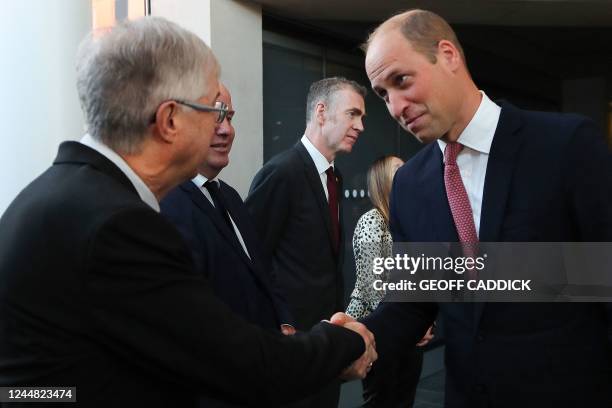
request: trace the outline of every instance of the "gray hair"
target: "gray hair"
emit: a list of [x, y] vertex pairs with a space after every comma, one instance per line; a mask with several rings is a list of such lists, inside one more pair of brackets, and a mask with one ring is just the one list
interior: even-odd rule
[[138, 20], [123, 22], [104, 35], [92, 33], [81, 42], [77, 58], [77, 90], [90, 135], [116, 151], [128, 154], [137, 153], [158, 107], [163, 102], [170, 99], [197, 100], [209, 92], [208, 75], [213, 74], [216, 79], [219, 75], [219, 65], [210, 48], [196, 35], [171, 22], [159, 17], [146, 17]]
[[311, 84], [307, 97], [306, 110], [306, 123], [308, 124], [310, 121], [318, 103], [323, 103], [328, 106], [332, 106], [333, 99], [336, 93], [345, 89], [350, 89], [364, 98], [367, 94], [367, 89], [353, 80], [349, 80], [343, 77], [330, 77], [318, 81]]

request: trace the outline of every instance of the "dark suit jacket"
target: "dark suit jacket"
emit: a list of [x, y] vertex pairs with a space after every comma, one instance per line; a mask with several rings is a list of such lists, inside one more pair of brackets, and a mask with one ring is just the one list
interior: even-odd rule
[[[299, 141], [294, 147], [270, 160], [254, 177], [246, 203], [261, 237], [266, 254], [272, 261], [274, 274], [288, 302], [299, 329], [306, 329], [311, 327], [322, 319], [327, 319], [336, 311], [344, 310], [343, 297], [343, 283], [341, 267], [342, 242], [343, 238], [341, 233], [340, 255], [335, 253], [332, 243], [332, 231], [328, 203], [315, 165], [303, 144]], [[338, 191], [342, 191], [340, 179]]]
[[[595, 303], [531, 303], [443, 304], [385, 303], [364, 321], [375, 334], [380, 357], [392, 355], [395, 348], [417, 343], [438, 312], [444, 320], [446, 348], [446, 406], [467, 408], [484, 407], [543, 407], [612, 406], [612, 362], [607, 333], [609, 306]], [[485, 181], [480, 228], [480, 242], [537, 242], [612, 241], [612, 171], [609, 151], [591, 122], [580, 116], [522, 111], [508, 104], [502, 104], [501, 115], [491, 148]], [[437, 142], [426, 147], [398, 171], [394, 181], [391, 204], [391, 226], [395, 242], [458, 242], [444, 186], [442, 154]]]
[[220, 193], [233, 220], [237, 225], [249, 254], [247, 256], [235, 235], [210, 202], [191, 181], [186, 181], [168, 194], [160, 203], [162, 212], [179, 230], [189, 246], [198, 271], [208, 278], [215, 294], [221, 299], [236, 313], [248, 321], [265, 328], [278, 331], [281, 323], [293, 324], [285, 301], [275, 291], [269, 271], [265, 265], [260, 243], [245, 206], [238, 193], [224, 182], [220, 180]]
[[77, 399], [82, 406], [121, 407], [174, 407], [193, 406], [199, 393], [252, 405], [270, 405], [306, 394], [327, 383], [363, 351], [363, 341], [355, 333], [321, 323], [312, 333], [289, 337], [263, 330], [240, 319], [215, 297], [208, 281], [193, 269], [188, 249], [176, 229], [142, 201], [129, 181], [117, 167], [97, 152], [77, 142], [66, 142], [61, 145], [54, 164], [20, 193], [0, 219], [0, 385], [77, 386]]

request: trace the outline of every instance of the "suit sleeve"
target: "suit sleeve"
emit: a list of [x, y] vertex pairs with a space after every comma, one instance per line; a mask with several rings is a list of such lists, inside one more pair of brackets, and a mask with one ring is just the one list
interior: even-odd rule
[[435, 319], [438, 311], [437, 304], [431, 303], [387, 302], [381, 302], [379, 306], [370, 314], [361, 320], [375, 336], [379, 359], [387, 361], [394, 358], [394, 356], [400, 354], [403, 348], [410, 346], [415, 346], [422, 338]]
[[283, 233], [283, 226], [289, 214], [289, 206], [287, 202], [283, 204], [280, 198], [288, 196], [287, 181], [281, 176], [278, 169], [270, 167], [264, 167], [255, 177], [251, 185], [249, 195], [244, 203], [247, 210], [247, 215], [254, 228], [259, 241], [255, 244], [264, 257], [260, 260], [270, 279], [270, 287], [281, 324], [288, 324], [295, 326], [296, 322], [289, 308], [288, 302], [273, 272], [272, 259], [275, 249]]
[[[388, 361], [400, 353], [401, 349], [409, 345], [415, 345], [423, 336], [436, 318], [438, 308], [436, 303], [383, 302], [370, 314], [361, 320], [375, 335], [379, 359]], [[397, 192], [399, 177], [402, 175], [399, 170], [394, 179], [390, 202], [390, 226], [394, 242], [405, 242], [409, 239], [401, 228], [400, 218], [402, 206], [398, 201], [400, 196]]]
[[568, 184], [569, 197], [575, 220], [579, 230], [579, 239], [583, 242], [612, 242], [612, 156], [604, 141], [604, 138], [591, 121], [583, 120], [576, 129], [568, 147], [565, 159]]
[[277, 283], [273, 281], [271, 284], [271, 289], [274, 303], [277, 310], [278, 316], [281, 324], [288, 324], [295, 327], [296, 323], [295, 319], [289, 308], [289, 305], [285, 296], [284, 296]]
[[212, 396], [235, 402], [281, 403], [307, 394], [326, 384], [363, 352], [364, 344], [360, 336], [342, 328], [322, 323], [306, 334], [290, 336], [267, 332], [245, 322], [230, 312], [224, 304], [216, 299], [206, 279], [193, 271], [187, 251], [177, 231], [157, 214], [148, 209], [126, 209], [116, 214], [101, 225], [89, 245], [87, 274], [84, 280], [95, 336], [101, 344], [149, 373]]
[[270, 265], [275, 250], [284, 233], [284, 228], [290, 213], [291, 200], [293, 195], [289, 178], [284, 170], [279, 166], [268, 164], [259, 171], [254, 178], [247, 198], [245, 203], [258, 233], [262, 241], [265, 254]]
[[197, 235], [195, 229], [195, 222], [191, 207], [183, 204], [183, 202], [175, 197], [171, 198], [160, 202], [161, 213], [180, 233], [184, 241], [189, 248], [192, 260], [195, 266], [195, 270], [200, 272], [208, 277], [208, 272], [204, 267], [203, 244]]
[[[577, 226], [580, 242], [612, 242], [612, 156], [602, 134], [591, 121], [583, 120], [575, 131], [568, 147], [565, 161], [568, 181], [567, 189], [573, 212], [573, 217]], [[608, 340], [612, 346], [612, 303], [603, 303], [603, 308], [608, 320]]]
[[[400, 175], [396, 174], [393, 180], [392, 189], [390, 197], [390, 206], [389, 225], [392, 236], [393, 242], [405, 242], [410, 241], [406, 235], [402, 230], [398, 215], [398, 206], [397, 201], [399, 196], [398, 191], [399, 187], [398, 187]], [[399, 173], [402, 169], [398, 170], [398, 174]]]

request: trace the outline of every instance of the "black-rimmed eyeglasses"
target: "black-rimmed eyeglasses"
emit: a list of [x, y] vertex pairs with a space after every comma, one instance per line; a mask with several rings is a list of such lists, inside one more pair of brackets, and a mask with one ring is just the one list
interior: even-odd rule
[[178, 99], [174, 99], [177, 103], [182, 105], [187, 106], [198, 111], [205, 112], [217, 112], [216, 122], [221, 123], [223, 122], [228, 112], [228, 107], [225, 103], [220, 101], [216, 101], [214, 106], [205, 105], [193, 102], [186, 101]]

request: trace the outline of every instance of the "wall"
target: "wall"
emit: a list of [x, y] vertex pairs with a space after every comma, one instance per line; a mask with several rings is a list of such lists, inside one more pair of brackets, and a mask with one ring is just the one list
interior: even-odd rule
[[263, 88], [262, 57], [262, 27], [261, 6], [253, 3], [242, 1], [212, 0], [212, 48], [222, 67], [221, 79], [232, 93], [232, 100], [236, 113], [233, 123], [236, 130], [236, 136], [230, 157], [230, 164], [219, 176], [238, 190], [241, 195], [245, 198], [252, 179], [263, 163]]
[[85, 127], [77, 96], [75, 82], [75, 57], [78, 44], [91, 27], [91, 9], [89, 0], [47, 0], [34, 2], [22, 1], [4, 1], [0, 18], [0, 50], [2, 57], [0, 68], [0, 87], [2, 94], [0, 105], [3, 126], [2, 147], [0, 151], [0, 215], [17, 194], [32, 180], [49, 166], [57, 153], [58, 144], [63, 140], [80, 138]]

